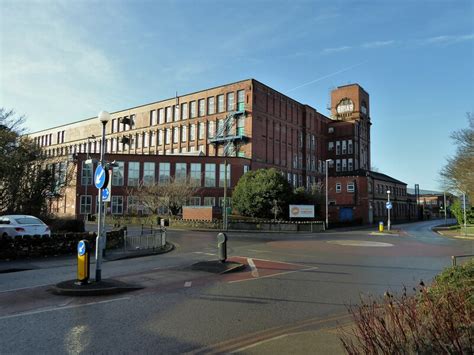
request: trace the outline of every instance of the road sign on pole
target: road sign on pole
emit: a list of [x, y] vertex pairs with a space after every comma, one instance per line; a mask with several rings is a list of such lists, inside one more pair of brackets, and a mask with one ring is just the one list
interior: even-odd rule
[[[105, 202], [110, 202], [111, 200], [111, 180], [113, 179], [109, 179], [108, 183], [106, 187], [102, 189], [102, 201]], [[110, 177], [110, 174], [109, 175]]]
[[96, 187], [96, 188], [100, 189], [107, 185], [108, 184], [109, 176], [108, 171], [103, 168], [102, 165], [98, 165], [95, 171], [94, 178], [94, 183]]
[[389, 202], [386, 202], [386, 209], [390, 209], [389, 210], [393, 208], [391, 207], [393, 207], [391, 202], [387, 201]]

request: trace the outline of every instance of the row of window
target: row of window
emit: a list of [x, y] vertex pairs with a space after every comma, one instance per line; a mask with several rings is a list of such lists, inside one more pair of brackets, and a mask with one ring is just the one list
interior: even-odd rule
[[353, 171], [354, 169], [353, 159], [351, 158], [347, 159], [337, 159], [335, 160], [336, 172]]
[[352, 140], [341, 140], [343, 141], [328, 142], [328, 150], [331, 151], [334, 149], [334, 145], [336, 148], [336, 155], [353, 154], [353, 144]]
[[406, 196], [407, 193], [405, 188], [381, 184], [377, 184], [376, 187], [376, 193], [381, 194], [387, 194], [388, 190], [392, 196]]
[[[108, 213], [121, 215], [125, 213], [131, 215], [136, 215], [140, 214], [147, 215], [151, 214], [151, 211], [145, 204], [141, 203], [137, 196], [131, 196], [111, 195], [110, 211]], [[219, 196], [218, 201], [219, 205], [217, 206], [215, 197], [206, 197], [195, 196], [190, 197], [186, 205], [189, 206], [198, 206], [223, 207], [224, 198]], [[95, 208], [94, 210], [92, 203], [93, 199], [93, 195], [80, 195], [80, 214], [91, 214], [93, 210], [97, 214], [99, 209], [98, 197], [96, 195]], [[161, 214], [167, 214], [166, 208], [162, 207], [158, 213]], [[226, 206], [232, 206], [232, 199], [228, 197]], [[126, 199], [126, 206], [123, 205]]]
[[[353, 182], [348, 182], [346, 186], [346, 191], [351, 193], [355, 192], [355, 183]], [[341, 193], [342, 191], [342, 184], [338, 182], [335, 185], [335, 189], [336, 193]]]
[[[38, 146], [42, 147], [45, 146], [49, 146], [53, 144], [53, 135], [52, 133], [44, 135], [33, 138], [34, 143]], [[57, 134], [56, 140], [56, 144], [64, 143], [65, 136], [65, 132], [64, 130], [62, 131], [58, 131]]]
[[[157, 183], [167, 183], [171, 181], [173, 176], [175, 181], [187, 181], [196, 186], [202, 186], [202, 176], [204, 176], [204, 187], [217, 187], [216, 172], [217, 163], [204, 163], [204, 174], [202, 174], [202, 163], [174, 163], [174, 176], [171, 175], [171, 163], [167, 162], [162, 162], [157, 164], [154, 162], [131, 162], [116, 162], [117, 166], [112, 169], [112, 186], [128, 186], [135, 187], [142, 183], [149, 186]], [[93, 165], [82, 162], [81, 183], [83, 186], [92, 185], [93, 169]], [[225, 171], [224, 164], [219, 164], [219, 187], [224, 187], [224, 181]], [[227, 186], [231, 187], [231, 165], [227, 163]], [[125, 165], [127, 165], [126, 185], [125, 183]], [[244, 173], [248, 170], [249, 166], [244, 166]]]

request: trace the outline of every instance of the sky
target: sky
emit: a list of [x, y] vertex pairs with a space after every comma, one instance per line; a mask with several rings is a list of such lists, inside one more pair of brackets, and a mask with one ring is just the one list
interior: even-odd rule
[[421, 189], [440, 190], [439, 172], [448, 157], [456, 153], [450, 133], [468, 126], [465, 112], [474, 112], [474, 1], [439, 0], [307, 1], [212, 0], [152, 1], [100, 1], [0, 0], [0, 106], [27, 117], [26, 128], [32, 132], [96, 116], [101, 109], [112, 112], [184, 94], [249, 78], [254, 78], [302, 103], [308, 104], [327, 116], [330, 90], [349, 83], [359, 83], [370, 95], [372, 164], [375, 169], [407, 183], [409, 188], [419, 183]]

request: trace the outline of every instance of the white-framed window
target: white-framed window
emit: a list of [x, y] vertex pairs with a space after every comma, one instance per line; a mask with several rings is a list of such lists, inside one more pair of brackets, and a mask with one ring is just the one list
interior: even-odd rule
[[352, 140], [348, 140], [348, 154], [353, 154], [353, 145]]
[[186, 142], [187, 140], [187, 126], [181, 126], [181, 142]]
[[334, 142], [328, 142], [328, 150], [330, 151], [334, 149]]
[[209, 121], [208, 124], [208, 130], [207, 134], [208, 138], [214, 138], [215, 132], [215, 125], [214, 121]]
[[215, 206], [215, 197], [204, 197], [204, 206]]
[[199, 122], [198, 125], [198, 139], [200, 140], [204, 139], [205, 127], [205, 123], [203, 122]]
[[162, 108], [158, 110], [158, 118], [159, 124], [163, 124], [165, 120], [164, 119], [164, 109]]
[[217, 112], [220, 113], [224, 112], [224, 95], [222, 94], [217, 96]]
[[201, 197], [190, 197], [189, 202], [189, 206], [200, 206], [201, 204]]
[[215, 187], [216, 185], [216, 164], [210, 163], [206, 164], [205, 165], [205, 187]]
[[235, 109], [235, 94], [232, 92], [228, 93], [227, 94], [227, 111], [234, 111]]
[[92, 196], [90, 195], [83, 195], [81, 196], [80, 197], [80, 214], [88, 214], [92, 213]]
[[190, 141], [195, 141], [196, 135], [196, 124], [192, 124], [190, 127]]
[[123, 196], [113, 195], [112, 197], [111, 195], [111, 200], [112, 214], [123, 214]]
[[150, 125], [152, 126], [157, 124], [157, 111], [155, 110], [151, 110], [150, 113]]
[[[224, 169], [225, 164], [219, 164], [219, 187], [224, 187], [224, 183], [225, 167]], [[231, 181], [231, 165], [229, 164], [227, 164], [227, 187], [230, 187]]]
[[201, 186], [201, 164], [199, 163], [191, 163], [190, 178], [190, 183], [196, 186]]
[[355, 186], [354, 182], [349, 182], [351, 183], [347, 183], [347, 192], [354, 192], [355, 190]]
[[125, 162], [121, 161], [116, 163], [117, 166], [113, 167], [112, 176], [112, 186], [123, 186], [124, 182], [124, 163]]
[[198, 113], [199, 117], [205, 116], [206, 114], [206, 103], [205, 99], [199, 99], [198, 102]]
[[159, 163], [159, 182], [162, 183], [168, 183], [170, 180], [170, 163], [168, 162], [162, 162], [164, 163]]
[[336, 141], [336, 155], [340, 155], [341, 153], [341, 143], [340, 141]]
[[342, 159], [342, 171], [347, 171], [347, 159]]
[[81, 185], [83, 186], [90, 185], [92, 184], [93, 168], [93, 164], [86, 164], [85, 161], [82, 161], [82, 166], [81, 181]]
[[343, 140], [342, 143], [342, 154], [346, 154], [347, 152], [347, 144], [346, 140]]
[[348, 160], [348, 171], [353, 171], [353, 160], [354, 159], [350, 158]]
[[196, 101], [191, 101], [190, 104], [190, 116], [191, 118], [195, 118], [197, 113], [196, 106]]
[[165, 144], [170, 144], [171, 142], [171, 129], [169, 128], [166, 129], [165, 140]]
[[144, 165], [143, 184], [149, 186], [154, 184], [155, 180], [155, 163], [153, 162], [145, 162]]
[[[231, 207], [232, 205], [232, 199], [229, 197], [227, 197], [226, 202], [226, 207]], [[219, 197], [219, 207], [223, 207], [224, 197]]]
[[342, 190], [342, 184], [338, 182], [337, 182], [335, 186], [336, 193], [340, 193]]
[[188, 105], [187, 103], [183, 103], [182, 105], [181, 103], [181, 119], [183, 120], [188, 119]]
[[166, 107], [166, 122], [171, 122], [173, 121], [172, 112], [172, 108], [173, 107], [170, 106]]
[[155, 146], [156, 140], [156, 131], [151, 131], [150, 134], [150, 146], [153, 147]]
[[128, 165], [128, 183], [127, 181], [128, 186], [138, 186], [139, 178], [140, 167], [140, 163], [138, 162], [129, 162]]
[[157, 145], [160, 146], [163, 144], [163, 130], [158, 130], [157, 137]]
[[127, 199], [127, 214], [138, 214], [139, 202], [139, 200], [137, 196], [128, 196]]
[[175, 122], [180, 120], [179, 107], [179, 105], [173, 105], [174, 119]]
[[173, 130], [173, 143], [178, 143], [179, 141], [179, 127], [174, 127]]
[[341, 170], [341, 161], [342, 160], [338, 159], [336, 161], [336, 172], [340, 172]]
[[175, 168], [175, 181], [186, 181], [187, 177], [187, 164], [185, 163], [176, 163]]
[[146, 131], [143, 135], [143, 147], [146, 148], [149, 146], [149, 133], [147, 132]]
[[215, 114], [215, 98], [213, 97], [208, 97], [207, 100], [207, 109], [208, 115]]

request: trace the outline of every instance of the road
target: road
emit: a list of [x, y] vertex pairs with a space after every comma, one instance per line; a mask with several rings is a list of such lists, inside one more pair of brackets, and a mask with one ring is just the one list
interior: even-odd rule
[[191, 270], [190, 265], [198, 261], [216, 259], [216, 232], [169, 231], [169, 238], [177, 247], [172, 253], [155, 256], [109, 262], [103, 264], [103, 276], [142, 285], [144, 289], [120, 295], [78, 298], [52, 295], [48, 290], [52, 284], [75, 277], [75, 263], [70, 257], [28, 262], [33, 270], [0, 274], [0, 353], [136, 353], [223, 353], [228, 352], [253, 353], [260, 344], [269, 343], [289, 334], [296, 334], [348, 322], [346, 305], [359, 302], [361, 295], [380, 295], [389, 290], [396, 293], [406, 287], [410, 290], [422, 280], [427, 283], [444, 267], [450, 265], [450, 255], [473, 253], [473, 241], [442, 238], [429, 230], [441, 221], [430, 221], [397, 226], [403, 231], [398, 235], [374, 235], [368, 230], [337, 230], [314, 234], [263, 234], [229, 233], [229, 259], [248, 264], [247, 269], [239, 273], [220, 275]]

